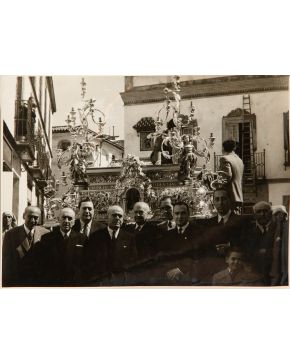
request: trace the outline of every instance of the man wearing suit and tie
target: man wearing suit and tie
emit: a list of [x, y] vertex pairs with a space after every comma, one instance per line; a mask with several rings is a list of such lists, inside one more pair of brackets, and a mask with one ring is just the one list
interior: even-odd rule
[[117, 285], [127, 285], [127, 271], [135, 262], [137, 258], [137, 254], [133, 235], [120, 228], [123, 223], [124, 213], [122, 208], [116, 204], [108, 208], [108, 226], [93, 233], [84, 247], [83, 274], [85, 284], [98, 286]]
[[80, 218], [76, 220], [74, 225], [72, 229], [77, 232], [78, 232], [85, 234], [87, 238], [88, 237], [94, 232], [97, 230], [104, 228], [105, 226], [104, 224], [93, 220], [94, 214], [94, 206], [92, 201], [88, 198], [85, 199], [80, 201], [79, 204], [79, 212]]
[[79, 285], [81, 281], [81, 269], [83, 246], [87, 239], [85, 235], [75, 231], [72, 228], [75, 221], [75, 212], [70, 208], [63, 208], [60, 213], [59, 218], [60, 226], [42, 237], [35, 254], [39, 265], [40, 285], [45, 286], [72, 286]]
[[244, 168], [243, 162], [235, 152], [236, 146], [236, 142], [233, 140], [227, 140], [223, 142], [223, 155], [220, 159], [220, 164], [219, 171], [223, 171], [225, 174], [227, 179], [227, 183], [226, 187], [229, 193], [231, 200], [233, 210], [238, 212], [241, 207], [243, 203], [242, 180]]
[[148, 221], [149, 218], [150, 208], [148, 204], [144, 202], [136, 202], [133, 208], [135, 223], [126, 225], [125, 230], [134, 235], [138, 256], [139, 262], [149, 260], [158, 252], [158, 240], [160, 237], [160, 229], [156, 225], [152, 224]]
[[160, 242], [160, 251], [158, 255], [159, 262], [155, 272], [155, 279], [154, 284], [161, 285], [181, 284], [182, 285], [187, 284], [191, 285], [193, 280], [198, 278], [197, 273], [198, 261], [200, 257], [201, 249], [198, 238], [201, 238], [202, 229], [193, 222], [189, 222], [190, 213], [188, 205], [184, 202], [178, 202], [174, 205], [173, 212], [176, 227], [166, 233]]
[[244, 216], [236, 215], [233, 211], [230, 196], [226, 189], [218, 189], [214, 191], [213, 198], [214, 205], [217, 212], [216, 216], [206, 221], [206, 226], [210, 228], [207, 229], [207, 234], [208, 238], [214, 238], [216, 242], [217, 247], [221, 249], [225, 248], [225, 243], [231, 246], [240, 246], [240, 232], [242, 228], [249, 224], [252, 217], [250, 216]]
[[3, 243], [2, 258], [3, 265], [2, 266], [2, 276], [3, 286], [28, 286], [35, 285], [36, 281], [36, 270], [34, 254], [35, 249], [43, 235], [44, 235], [50, 232], [46, 229], [37, 225], [41, 216], [41, 212], [39, 208], [35, 206], [29, 206], [25, 208], [23, 216], [24, 220], [24, 224], [20, 226], [12, 228], [12, 229], [6, 232]]
[[162, 214], [162, 218], [165, 220], [157, 225], [162, 231], [168, 231], [176, 227], [175, 222], [173, 218], [173, 207], [171, 197], [167, 196], [166, 196], [162, 198], [160, 202], [160, 209]]
[[241, 240], [243, 243], [242, 247], [244, 248], [247, 253], [247, 257], [259, 273], [263, 274], [265, 283], [267, 285], [274, 285], [278, 283], [276, 277], [281, 273], [279, 261], [281, 249], [281, 243], [279, 234], [277, 234], [277, 225], [272, 217], [271, 205], [264, 201], [260, 201], [253, 206], [254, 218], [253, 222], [248, 225], [249, 226], [241, 231]]

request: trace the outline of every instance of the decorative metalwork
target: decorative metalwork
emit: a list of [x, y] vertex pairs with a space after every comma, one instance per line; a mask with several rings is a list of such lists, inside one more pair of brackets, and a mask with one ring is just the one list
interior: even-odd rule
[[119, 175], [105, 175], [101, 176], [97, 175], [89, 175], [88, 178], [89, 183], [92, 184], [109, 183], [115, 183], [119, 177]]
[[144, 193], [144, 200], [146, 201], [151, 198], [155, 198], [155, 194], [152, 188], [151, 181], [144, 173], [142, 170], [142, 164], [138, 157], [129, 154], [124, 160], [122, 164], [122, 168], [121, 175], [117, 181], [115, 187], [120, 197], [124, 192], [130, 188], [135, 187], [143, 193]]
[[157, 171], [155, 172], [147, 172], [146, 174], [151, 180], [153, 182], [157, 180], [176, 180], [178, 175], [178, 173], [177, 172], [167, 171]]
[[57, 161], [59, 169], [63, 165], [69, 165], [70, 177], [73, 180], [74, 184], [87, 184], [88, 181], [86, 173], [87, 167], [95, 164], [101, 152], [102, 142], [106, 137], [103, 133], [103, 130], [106, 123], [105, 118], [105, 114], [95, 106], [96, 100], [92, 99], [84, 100], [86, 92], [86, 83], [82, 77], [81, 88], [82, 92], [81, 93], [83, 105], [82, 107], [76, 110], [72, 108], [66, 120], [67, 125], [72, 139], [72, 144], [66, 150], [58, 149], [57, 152]]
[[[198, 157], [204, 158], [206, 167], [210, 159], [210, 150], [214, 144], [215, 138], [212, 132], [208, 140], [200, 136], [200, 128], [195, 117], [195, 108], [191, 102], [189, 117], [180, 113], [181, 92], [180, 83], [180, 77], [175, 76], [173, 80], [173, 89], [165, 88], [164, 92], [166, 99], [163, 106], [159, 111], [155, 123], [155, 131], [147, 136], [153, 140], [155, 147], [155, 153], [159, 153], [169, 163], [180, 164], [179, 180], [185, 183], [193, 179], [193, 174], [196, 167]], [[153, 164], [161, 164], [161, 158], [155, 156], [153, 151], [151, 158]], [[167, 129], [162, 128], [167, 121]], [[173, 95], [174, 102], [170, 99]], [[160, 116], [165, 112], [165, 117]], [[172, 118], [170, 119], [171, 114]]]

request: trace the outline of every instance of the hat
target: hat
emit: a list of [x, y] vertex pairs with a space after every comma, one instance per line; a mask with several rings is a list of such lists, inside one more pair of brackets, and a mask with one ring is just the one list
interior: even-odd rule
[[286, 215], [286, 219], [288, 219], [288, 214], [286, 209], [284, 205], [276, 205], [271, 207], [273, 215], [274, 214], [278, 212], [281, 212], [285, 214]]

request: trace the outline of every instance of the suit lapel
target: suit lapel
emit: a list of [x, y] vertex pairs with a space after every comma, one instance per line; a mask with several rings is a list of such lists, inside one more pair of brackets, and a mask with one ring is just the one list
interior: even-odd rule
[[35, 228], [34, 234], [34, 238], [33, 242], [34, 244], [40, 241], [42, 235], [41, 231], [41, 227], [40, 229], [37, 225]]
[[126, 248], [128, 244], [128, 243], [124, 235], [124, 233], [120, 228], [118, 236], [116, 240], [116, 242], [118, 246], [118, 247], [122, 248]]
[[21, 259], [24, 257], [29, 250], [30, 248], [30, 244], [27, 237], [24, 227], [24, 225], [23, 225], [20, 231], [19, 241], [21, 241], [20, 243], [16, 248], [18, 255]]
[[64, 259], [66, 263], [66, 269], [69, 270], [73, 264], [75, 249], [75, 241], [76, 243], [75, 233], [72, 229], [68, 241], [67, 239], [67, 243], [65, 251]]

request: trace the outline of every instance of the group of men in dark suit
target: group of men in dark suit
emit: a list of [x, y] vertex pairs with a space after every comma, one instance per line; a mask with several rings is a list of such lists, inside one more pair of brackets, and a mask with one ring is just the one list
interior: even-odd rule
[[24, 225], [13, 228], [5, 233], [3, 244], [3, 286], [119, 286], [152, 285], [255, 285], [279, 285], [279, 238], [275, 224], [272, 219], [271, 206], [265, 202], [259, 202], [254, 207], [254, 218], [234, 214], [230, 197], [227, 190], [221, 189], [214, 192], [213, 200], [217, 211], [217, 216], [202, 222], [190, 219], [189, 206], [181, 201], [173, 205], [170, 197], [164, 197], [161, 201], [160, 208], [164, 221], [156, 225], [149, 220], [150, 209], [147, 203], [136, 202], [133, 209], [135, 223], [124, 223], [124, 211], [118, 204], [108, 207], [108, 217], [107, 224], [94, 221], [94, 207], [92, 201], [87, 198], [79, 203], [79, 219], [75, 219], [75, 212], [69, 208], [62, 209], [59, 218], [59, 226], [50, 231], [37, 225], [41, 214], [39, 208], [30, 206], [24, 210]]

